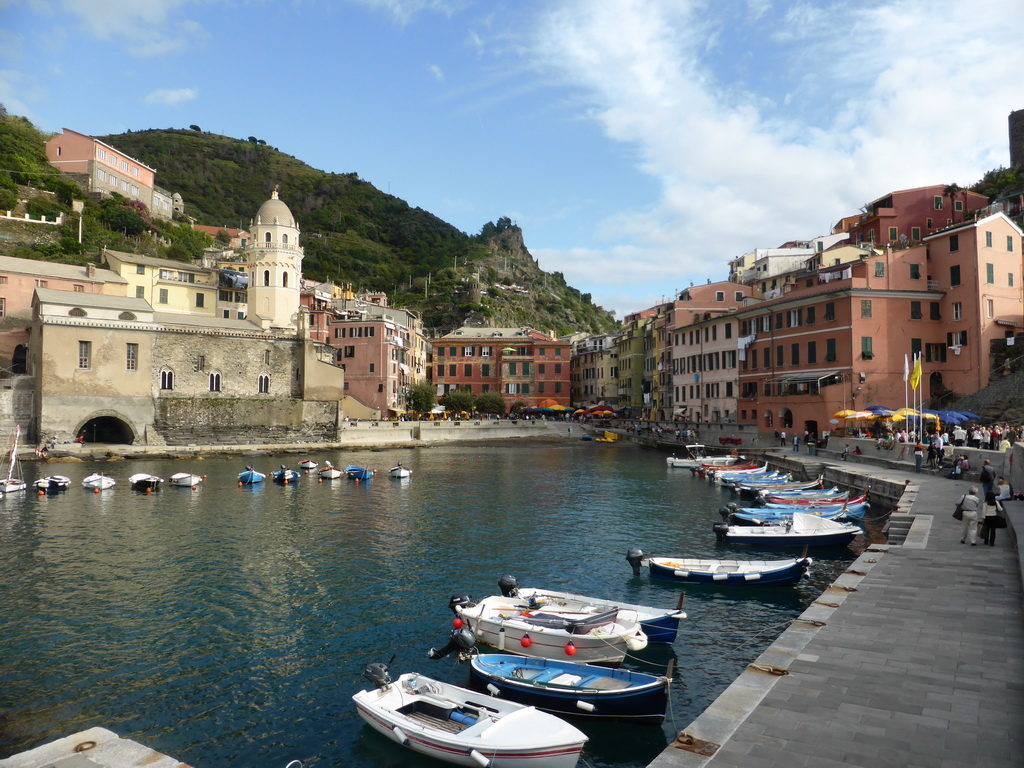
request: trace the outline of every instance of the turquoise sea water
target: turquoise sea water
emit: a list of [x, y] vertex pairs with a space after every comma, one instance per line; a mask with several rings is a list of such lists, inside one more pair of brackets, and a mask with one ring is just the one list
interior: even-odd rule
[[[297, 469], [300, 456], [173, 461], [25, 465], [27, 479], [54, 472], [71, 476], [73, 488], [55, 496], [24, 495], [0, 501], [0, 637], [0, 758], [93, 726], [104, 727], [199, 768], [283, 766], [297, 758], [307, 766], [438, 766], [365, 728], [351, 702], [366, 663], [396, 658], [391, 674], [414, 671], [465, 685], [469, 672], [450, 660], [428, 661], [427, 649], [444, 644], [451, 630], [450, 595], [463, 591], [477, 598], [496, 592], [499, 576], [512, 573], [521, 583], [670, 608], [678, 603], [679, 586], [633, 575], [624, 555], [634, 545], [651, 554], [721, 557], [792, 555], [717, 543], [711, 529], [730, 493], [665, 464], [664, 454], [633, 447], [567, 440], [564, 444], [519, 444], [313, 454], [310, 458], [386, 470], [399, 461], [414, 471], [410, 480], [396, 481], [383, 472], [367, 483], [304, 477], [295, 485], [238, 488], [235, 478], [246, 462], [267, 473], [284, 463]], [[645, 766], [854, 559], [849, 549], [814, 552], [813, 579], [794, 588], [688, 588], [684, 606], [690, 616], [674, 646], [650, 646], [626, 665], [655, 673], [675, 661], [670, 709], [663, 727], [577, 722], [591, 737], [583, 756], [591, 766]], [[188, 470], [208, 477], [196, 491], [167, 486], [150, 495], [130, 491], [127, 477], [140, 470], [162, 476]], [[99, 469], [119, 481], [113, 490], [95, 494], [80, 487], [81, 477]]]

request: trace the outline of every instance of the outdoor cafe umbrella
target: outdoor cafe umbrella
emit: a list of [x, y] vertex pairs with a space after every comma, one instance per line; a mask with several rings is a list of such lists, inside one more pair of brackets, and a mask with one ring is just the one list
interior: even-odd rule
[[841, 410], [833, 414], [833, 418], [838, 419], [844, 419], [856, 413], [856, 411], [845, 409], [846, 410]]
[[869, 420], [877, 418], [876, 414], [870, 411], [856, 411], [845, 417], [845, 419], [849, 421], [858, 420]]

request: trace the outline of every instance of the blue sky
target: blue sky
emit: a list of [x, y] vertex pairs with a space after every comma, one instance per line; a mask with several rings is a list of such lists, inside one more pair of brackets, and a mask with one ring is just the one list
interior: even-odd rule
[[728, 260], [751, 250], [826, 234], [833, 223], [889, 191], [933, 184], [972, 184], [988, 169], [1008, 165], [1007, 114], [1024, 106], [1024, 50], [1013, 32], [1024, 27], [1024, 1], [997, 0], [945, 3], [934, 0], [793, 1], [738, 0], [180, 0], [0, 0], [0, 103], [49, 132], [66, 127], [93, 135], [197, 124], [203, 129], [239, 138], [254, 136], [322, 170], [355, 174], [472, 234], [503, 215], [515, 219], [543, 269], [563, 272], [568, 282], [620, 316], [651, 305], [692, 283], [726, 278]]

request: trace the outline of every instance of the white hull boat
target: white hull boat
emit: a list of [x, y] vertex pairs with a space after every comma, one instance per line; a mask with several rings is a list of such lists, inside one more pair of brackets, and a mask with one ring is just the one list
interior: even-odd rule
[[138, 473], [130, 476], [129, 481], [133, 490], [148, 493], [159, 489], [160, 484], [163, 482], [161, 478], [147, 473]]
[[322, 479], [337, 479], [341, 477], [345, 474], [343, 470], [332, 465], [331, 461], [325, 461], [324, 467], [318, 469], [318, 476]]
[[112, 488], [117, 483], [114, 479], [99, 473], [83, 477], [82, 484], [84, 488], [96, 490], [104, 490]]
[[619, 666], [627, 654], [639, 651], [646, 647], [648, 639], [636, 617], [626, 612], [621, 616], [618, 609], [600, 610], [592, 606], [579, 610], [546, 609], [524, 610], [524, 601], [518, 598], [491, 595], [474, 604], [467, 596], [455, 595], [449, 605], [459, 621], [465, 622], [476, 641], [503, 651], [536, 658], [564, 659], [581, 663]]
[[189, 473], [177, 473], [170, 476], [169, 480], [170, 484], [180, 487], [189, 487], [193, 489], [203, 482], [205, 477]]
[[318, 467], [318, 462], [308, 459], [304, 459], [299, 461], [299, 465], [301, 470], [308, 472], [312, 471]]
[[389, 472], [391, 477], [401, 479], [407, 478], [411, 476], [411, 471], [399, 464], [389, 470]]
[[8, 470], [6, 478], [0, 479], [0, 496], [5, 496], [11, 493], [24, 491], [27, 487], [27, 483], [20, 477], [20, 461], [17, 452], [20, 433], [20, 426], [16, 426], [8, 458]]
[[70, 486], [71, 482], [69, 477], [58, 475], [53, 475], [37, 479], [32, 485], [40, 492], [54, 493], [65, 490]]
[[685, 445], [687, 457], [677, 457], [673, 455], [666, 458], [666, 462], [669, 467], [696, 469], [702, 467], [726, 467], [745, 460], [740, 455], [710, 456], [706, 453], [705, 446], [700, 444]]
[[533, 707], [475, 692], [413, 673], [403, 674], [393, 683], [384, 664], [370, 664], [363, 676], [375, 685], [375, 689], [356, 693], [353, 699], [360, 717], [378, 732], [413, 751], [468, 768], [574, 768], [588, 736], [563, 720]]

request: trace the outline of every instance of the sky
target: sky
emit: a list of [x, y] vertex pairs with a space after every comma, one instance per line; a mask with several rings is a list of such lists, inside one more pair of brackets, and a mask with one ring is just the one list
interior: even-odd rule
[[0, 103], [46, 132], [68, 128], [91, 135], [192, 126], [241, 139], [253, 136], [321, 170], [356, 175], [471, 234], [506, 215], [523, 229], [525, 243], [544, 271], [555, 271], [617, 317], [652, 306], [692, 284], [727, 279], [729, 261], [753, 250], [830, 233], [833, 223], [892, 191], [936, 184], [972, 185], [989, 170], [1009, 165], [1007, 116], [1024, 105], [1024, 47], [1017, 39], [1024, 24], [1023, 0], [834, 0], [116, 0], [0, 0]]

